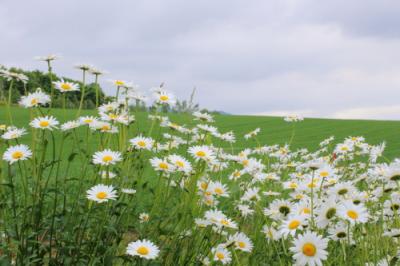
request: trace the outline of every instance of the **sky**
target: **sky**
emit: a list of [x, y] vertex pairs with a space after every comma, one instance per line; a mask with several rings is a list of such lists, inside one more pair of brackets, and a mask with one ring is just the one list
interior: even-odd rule
[[203, 107], [235, 114], [268, 115], [298, 114], [308, 117], [378, 119], [400, 119], [400, 1], [378, 0], [249, 0], [203, 0], [199, 1], [181, 0], [84, 0], [38, 0], [32, 1], [0, 0], [0, 64], [31, 69], [47, 70], [44, 63], [33, 60], [35, 56], [54, 53], [62, 55], [62, 59], [54, 62], [54, 69], [57, 74], [79, 79], [81, 73], [72, 67], [78, 63], [89, 63], [109, 72], [103, 79], [102, 85], [108, 94], [114, 93], [112, 85], [105, 80], [122, 79], [138, 84], [143, 93], [165, 81], [165, 88], [173, 92], [181, 99], [188, 99], [194, 86], [197, 90], [195, 100]]

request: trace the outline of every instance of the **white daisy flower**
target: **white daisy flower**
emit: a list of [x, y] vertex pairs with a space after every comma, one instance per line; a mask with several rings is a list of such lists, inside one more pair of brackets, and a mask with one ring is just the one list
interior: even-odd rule
[[213, 260], [221, 262], [223, 265], [228, 264], [232, 261], [232, 259], [231, 254], [229, 250], [222, 246], [218, 246], [218, 247], [212, 249], [213, 256]]
[[7, 149], [4, 153], [3, 155], [3, 159], [11, 164], [12, 164], [18, 161], [26, 160], [32, 156], [32, 153], [28, 146], [23, 144], [19, 144], [21, 145], [12, 146]]
[[39, 129], [45, 129], [52, 130], [58, 127], [56, 126], [60, 123], [52, 116], [46, 116], [44, 117], [38, 117], [31, 121], [30, 124], [33, 127]]
[[149, 259], [156, 259], [160, 251], [158, 247], [155, 244], [148, 240], [137, 240], [137, 241], [129, 243], [127, 247], [126, 253], [129, 255], [134, 256], [138, 256], [142, 258]]
[[192, 146], [194, 147], [190, 147], [188, 151], [195, 159], [196, 160], [203, 160], [210, 161], [215, 159], [214, 152], [207, 146]]
[[340, 217], [348, 221], [352, 224], [359, 223], [364, 223], [368, 222], [369, 215], [367, 210], [362, 203], [357, 205], [350, 201], [346, 201], [341, 204], [338, 209], [338, 213]]
[[117, 196], [116, 192], [112, 186], [103, 185], [102, 183], [91, 188], [87, 191], [87, 199], [95, 201], [99, 203], [107, 202], [109, 200], [115, 200]]
[[19, 102], [20, 105], [25, 108], [29, 108], [33, 107], [44, 106], [50, 102], [51, 101], [50, 96], [43, 92], [42, 92], [41, 88], [37, 88], [37, 90], [36, 91], [25, 96], [22, 96]]
[[2, 138], [6, 140], [8, 140], [17, 139], [26, 134], [27, 134], [26, 130], [23, 128], [9, 127], [6, 131], [1, 137]]
[[78, 127], [81, 125], [78, 121], [72, 120], [74, 121], [68, 121], [61, 125], [61, 129], [62, 131], [66, 131], [77, 128]]
[[253, 248], [253, 244], [249, 237], [247, 237], [244, 233], [240, 232], [229, 237], [227, 242], [230, 243], [234, 243], [235, 248], [245, 252], [251, 252]]
[[318, 265], [322, 266], [322, 261], [326, 260], [328, 253], [326, 250], [328, 244], [328, 240], [323, 238], [315, 233], [313, 232], [307, 232], [302, 235], [299, 235], [293, 242], [294, 246], [289, 249], [294, 253], [293, 257], [295, 260], [295, 265], [303, 266], [308, 265], [312, 266], [314, 265]]
[[122, 160], [122, 156], [120, 152], [116, 152], [109, 149], [107, 149], [105, 150], [96, 152], [93, 156], [93, 163], [107, 166], [109, 165], [113, 165], [121, 161]]
[[75, 83], [64, 81], [63, 79], [60, 81], [53, 82], [54, 86], [55, 84], [56, 89], [63, 93], [66, 92], [79, 91], [79, 85]]
[[141, 150], [145, 149], [146, 150], [151, 150], [153, 146], [154, 142], [152, 138], [146, 137], [144, 137], [141, 135], [129, 140], [132, 145], [135, 149]]

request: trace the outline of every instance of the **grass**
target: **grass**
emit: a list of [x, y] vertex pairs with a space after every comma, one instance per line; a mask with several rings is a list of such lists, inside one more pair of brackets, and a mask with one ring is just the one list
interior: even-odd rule
[[[293, 149], [304, 148], [311, 150], [317, 149], [319, 142], [328, 137], [335, 136], [337, 142], [342, 141], [345, 137], [352, 136], [364, 136], [369, 144], [378, 144], [385, 140], [387, 147], [383, 155], [389, 159], [397, 158], [400, 153], [400, 121], [357, 120], [321, 119], [307, 118], [303, 121], [296, 124], [295, 135], [292, 144]], [[258, 136], [259, 141], [263, 144], [271, 145], [276, 144], [285, 144], [290, 139], [292, 132], [292, 124], [286, 122], [280, 117], [252, 116], [230, 115], [215, 115], [216, 125], [221, 132], [233, 130], [236, 136], [237, 142], [234, 148], [238, 150], [256, 146], [256, 144], [249, 141], [244, 140], [243, 135], [252, 130], [258, 127], [262, 130]], [[30, 119], [29, 110], [16, 107], [13, 107], [12, 111], [16, 126], [22, 127], [26, 127]], [[143, 112], [136, 113], [137, 124], [130, 133], [135, 135], [135, 131], [146, 132], [149, 127], [149, 123], [147, 119], [147, 113]], [[68, 110], [64, 120], [64, 114], [62, 109], [53, 109], [51, 114], [61, 121], [70, 120], [74, 119], [76, 114], [76, 110]], [[167, 114], [173, 122], [180, 124], [192, 125], [194, 123], [189, 116], [181, 114]], [[7, 113], [5, 107], [0, 107], [0, 124], [7, 122]], [[84, 110], [81, 115], [96, 115], [96, 111], [92, 110]], [[30, 136], [25, 136], [23, 140], [29, 140]]]

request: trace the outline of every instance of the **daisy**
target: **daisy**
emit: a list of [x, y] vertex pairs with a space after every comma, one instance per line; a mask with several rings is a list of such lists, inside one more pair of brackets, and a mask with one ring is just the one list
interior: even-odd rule
[[245, 139], [249, 139], [254, 137], [257, 136], [260, 131], [260, 128], [256, 128], [256, 129], [244, 135], [244, 136]]
[[46, 129], [53, 130], [53, 128], [56, 128], [59, 123], [53, 116], [47, 116], [43, 117], [38, 117], [31, 121], [30, 124], [32, 127], [40, 129]]
[[158, 247], [155, 244], [148, 240], [137, 240], [137, 241], [129, 243], [127, 247], [126, 253], [131, 256], [138, 256], [142, 258], [149, 259], [156, 259], [160, 251]]
[[63, 93], [66, 92], [79, 91], [79, 85], [75, 83], [64, 81], [63, 79], [60, 81], [53, 82], [53, 83], [58, 90]]
[[84, 125], [89, 125], [97, 121], [98, 121], [98, 119], [92, 116], [84, 116], [79, 118], [79, 122]]
[[74, 121], [69, 121], [64, 123], [64, 124], [61, 125], [61, 129], [62, 131], [66, 131], [77, 128], [77, 126], [78, 128], [81, 124], [77, 121], [72, 120]]
[[99, 203], [107, 202], [109, 200], [115, 200], [117, 196], [116, 192], [112, 186], [103, 185], [102, 183], [91, 188], [87, 191], [87, 199], [95, 201]]
[[149, 221], [150, 219], [150, 217], [148, 213], [143, 212], [143, 214], [142, 212], [139, 216], [140, 223], [144, 223]]
[[106, 150], [96, 152], [93, 156], [93, 163], [107, 166], [109, 165], [113, 165], [122, 160], [122, 156], [120, 152], [111, 151], [110, 149], [106, 149]]
[[163, 90], [161, 90], [159, 91], [154, 93], [155, 102], [159, 104], [165, 104], [170, 105], [174, 103], [175, 103], [174, 97], [175, 96]]
[[192, 171], [192, 167], [189, 161], [188, 161], [184, 158], [181, 156], [174, 154], [168, 156], [168, 159], [172, 165], [174, 165], [176, 170], [186, 173], [190, 173]]
[[302, 235], [299, 235], [294, 241], [294, 246], [289, 249], [294, 253], [293, 257], [295, 260], [295, 264], [301, 266], [307, 265], [307, 264], [311, 266], [318, 265], [322, 266], [322, 261], [326, 260], [328, 254], [326, 250], [328, 244], [328, 240], [323, 238], [315, 233], [313, 232], [307, 232]]
[[32, 153], [27, 145], [25, 145], [21, 144], [21, 145], [12, 146], [7, 149], [3, 155], [3, 160], [7, 161], [11, 164], [13, 164], [15, 162], [25, 160], [31, 157], [32, 155]]
[[315, 213], [316, 215], [316, 220], [318, 227], [323, 228], [325, 228], [337, 215], [337, 211], [338, 205], [336, 201], [332, 198], [331, 198], [321, 204], [317, 209]]
[[348, 201], [346, 201], [339, 206], [338, 211], [339, 216], [348, 221], [352, 224], [359, 223], [366, 223], [368, 220], [368, 213], [366, 208], [361, 204], [356, 205], [352, 202]]
[[193, 113], [193, 117], [194, 115], [197, 121], [198, 120], [210, 123], [215, 121], [214, 120], [213, 117], [209, 114], [205, 112], [201, 112], [197, 111]]
[[238, 249], [245, 252], [251, 252], [251, 251], [253, 248], [253, 244], [251, 240], [243, 233], [239, 232], [228, 238], [228, 243], [234, 243], [236, 249]]
[[210, 161], [214, 159], [215, 159], [214, 152], [207, 146], [192, 146], [194, 147], [190, 147], [188, 151], [195, 159], [196, 160], [203, 160]]
[[135, 149], [141, 150], [145, 149], [146, 150], [151, 150], [151, 149], [153, 146], [153, 141], [152, 139], [147, 137], [142, 137], [144, 136], [140, 135], [134, 138], [129, 140], [132, 145]]
[[294, 216], [289, 216], [287, 220], [283, 221], [279, 231], [282, 236], [286, 236], [290, 235], [294, 236], [299, 229], [301, 229], [301, 228], [305, 221], [304, 220], [304, 216], [298, 215], [292, 215]]
[[22, 96], [19, 102], [19, 104], [25, 108], [29, 108], [33, 107], [44, 106], [50, 102], [51, 101], [50, 96], [40, 90], [42, 89], [38, 87], [36, 91], [25, 96]]
[[11, 127], [7, 128], [7, 131], [0, 137], [6, 140], [10, 140], [19, 138], [24, 135], [27, 134], [25, 129], [23, 128], [20, 129], [15, 127]]
[[213, 256], [214, 261], [218, 261], [222, 263], [223, 265], [228, 264], [230, 263], [232, 259], [231, 254], [226, 248], [222, 246], [218, 246], [217, 248], [213, 248], [212, 250]]
[[168, 173], [169, 172], [173, 171], [174, 167], [174, 166], [170, 164], [167, 160], [163, 159], [160, 159], [156, 157], [155, 157], [151, 159], [150, 158], [150, 162], [153, 167], [156, 171], [160, 171]]
[[228, 191], [226, 185], [221, 183], [222, 182], [216, 181], [218, 182], [211, 182], [209, 185], [208, 190], [213, 194], [217, 196], [227, 197], [229, 196]]

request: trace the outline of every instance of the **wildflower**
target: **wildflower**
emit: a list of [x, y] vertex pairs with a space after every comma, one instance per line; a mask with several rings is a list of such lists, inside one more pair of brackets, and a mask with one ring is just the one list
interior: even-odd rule
[[19, 102], [20, 105], [25, 108], [29, 108], [33, 107], [44, 106], [50, 102], [51, 101], [50, 96], [45, 93], [41, 91], [41, 88], [37, 88], [36, 91], [25, 96], [22, 96]]
[[326, 260], [328, 254], [326, 250], [328, 244], [328, 240], [323, 238], [315, 233], [313, 232], [307, 232], [302, 235], [298, 236], [294, 241], [294, 246], [289, 249], [294, 253], [293, 257], [295, 260], [295, 264], [300, 266], [307, 265], [322, 265], [322, 261]]
[[5, 133], [0, 137], [6, 140], [8, 140], [17, 139], [26, 134], [27, 134], [25, 129], [23, 128], [20, 129], [15, 127], [8, 127]]
[[203, 160], [210, 161], [214, 159], [215, 159], [214, 152], [207, 146], [194, 146], [189, 148], [189, 152], [195, 159], [196, 160]]
[[174, 96], [171, 94], [163, 90], [160, 90], [154, 93], [155, 101], [156, 103], [160, 104], [164, 104], [171, 105], [175, 103]]
[[60, 123], [52, 116], [47, 116], [43, 117], [38, 117], [31, 121], [30, 124], [32, 127], [40, 129], [45, 129], [52, 130], [57, 127], [57, 125]]
[[214, 261], [218, 261], [222, 263], [223, 265], [228, 264], [232, 261], [231, 253], [226, 248], [222, 246], [218, 246], [217, 248], [213, 248], [212, 250], [213, 256]]
[[338, 212], [339, 216], [346, 220], [348, 220], [351, 224], [360, 223], [366, 223], [368, 220], [368, 214], [367, 210], [362, 204], [356, 205], [352, 202], [346, 201], [338, 208]]
[[243, 233], [239, 232], [228, 238], [228, 243], [232, 243], [233, 242], [236, 249], [246, 252], [251, 252], [251, 251], [253, 248], [253, 244], [251, 240]]
[[77, 128], [78, 127], [81, 125], [78, 121], [72, 120], [74, 121], [69, 121], [64, 123], [64, 124], [61, 125], [61, 129], [62, 131], [66, 131]]
[[149, 221], [150, 219], [150, 217], [148, 213], [143, 212], [143, 214], [142, 212], [139, 216], [140, 223], [144, 223]]
[[32, 153], [27, 145], [21, 144], [20, 145], [12, 146], [7, 149], [3, 155], [3, 159], [11, 164], [18, 161], [26, 160], [32, 156]]
[[63, 93], [66, 92], [79, 91], [79, 85], [75, 83], [64, 81], [63, 79], [60, 81], [53, 82], [56, 88], [57, 89], [61, 92]]
[[139, 241], [132, 242], [128, 244], [127, 248], [126, 253], [131, 256], [138, 256], [142, 258], [149, 259], [156, 259], [160, 251], [158, 247], [155, 244], [148, 240], [137, 240]]
[[117, 196], [116, 192], [112, 186], [103, 185], [102, 183], [91, 188], [87, 191], [87, 199], [95, 201], [99, 203], [107, 202], [109, 200], [115, 200]]
[[166, 160], [160, 159], [156, 157], [151, 159], [150, 158], [150, 162], [152, 166], [153, 166], [156, 171], [167, 172], [167, 173], [173, 171], [174, 167]]
[[113, 165], [122, 160], [122, 156], [120, 152], [117, 152], [107, 149], [102, 151], [96, 152], [93, 156], [93, 163], [107, 166], [109, 165]]
[[135, 149], [141, 150], [145, 149], [146, 150], [151, 150], [151, 149], [153, 145], [153, 141], [152, 139], [147, 137], [142, 137], [144, 136], [140, 135], [132, 139], [130, 139], [130, 142]]

